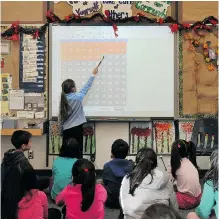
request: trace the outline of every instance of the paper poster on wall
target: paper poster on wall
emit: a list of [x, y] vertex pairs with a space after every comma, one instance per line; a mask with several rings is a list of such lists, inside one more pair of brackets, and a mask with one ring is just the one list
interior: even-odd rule
[[6, 55], [10, 55], [11, 53], [11, 41], [9, 40], [1, 40], [1, 44], [0, 42], [1, 48], [0, 47], [1, 51], [1, 54]]
[[140, 10], [145, 11], [143, 12], [149, 13], [162, 18], [166, 18], [167, 14], [167, 10], [171, 3], [170, 1], [160, 1], [162, 2], [156, 1], [136, 1], [135, 3], [135, 7]]
[[132, 12], [131, 8], [133, 3], [133, 1], [102, 1], [102, 12], [105, 16], [105, 11], [109, 11], [110, 17], [113, 19], [120, 19], [127, 18], [132, 16]]
[[12, 89], [12, 75], [8, 73], [2, 73], [1, 75], [0, 73], [1, 83], [1, 94], [0, 98], [1, 104], [1, 116], [5, 116], [8, 115], [9, 111], [9, 90]]
[[192, 136], [192, 133], [194, 125], [195, 122], [193, 121], [179, 121], [179, 138], [187, 141], [190, 141]]
[[62, 144], [62, 137], [60, 135], [60, 129], [58, 121], [49, 121], [49, 130], [48, 134], [49, 142], [49, 154], [51, 155], [55, 154], [58, 155]]
[[86, 123], [83, 127], [83, 154], [86, 155], [90, 155], [95, 154], [96, 150], [95, 133], [95, 125], [96, 124], [88, 122], [90, 123]]
[[43, 36], [39, 39], [33, 39], [33, 37], [29, 35], [23, 34], [21, 34], [20, 39], [20, 72], [20, 84], [20, 88], [24, 89], [25, 93], [30, 92], [40, 93], [44, 92], [44, 85], [45, 63], [45, 36]]
[[171, 150], [172, 143], [175, 141], [175, 129], [174, 122], [172, 121], [160, 121], [158, 122], [154, 122], [153, 125], [154, 146], [155, 149], [157, 154], [170, 154]]
[[130, 134], [129, 140], [130, 150], [129, 155], [133, 155], [137, 154], [138, 150], [144, 147], [152, 147], [152, 123], [150, 122], [131, 122], [130, 125], [129, 136]]
[[24, 90], [9, 90], [9, 109], [12, 110], [17, 110], [24, 109]]
[[67, 1], [68, 4], [72, 6], [72, 10], [73, 14], [75, 14], [81, 17], [90, 15], [96, 13], [100, 10], [101, 6], [101, 2], [97, 1]]
[[24, 102], [25, 106], [25, 110], [34, 110], [36, 112], [44, 111], [44, 94], [42, 93], [25, 93], [25, 100]]

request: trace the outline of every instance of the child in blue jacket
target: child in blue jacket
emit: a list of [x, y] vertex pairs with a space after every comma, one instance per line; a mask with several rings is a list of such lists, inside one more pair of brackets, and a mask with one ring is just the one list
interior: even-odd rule
[[104, 165], [103, 172], [103, 182], [106, 189], [108, 198], [107, 199], [106, 206], [110, 207], [111, 208], [120, 208], [119, 197], [119, 195], [121, 184], [123, 177], [132, 171], [132, 163], [128, 160], [125, 159], [128, 154], [129, 148], [129, 147], [128, 143], [121, 139], [117, 139], [113, 144], [111, 150], [111, 156], [112, 160], [108, 162]]

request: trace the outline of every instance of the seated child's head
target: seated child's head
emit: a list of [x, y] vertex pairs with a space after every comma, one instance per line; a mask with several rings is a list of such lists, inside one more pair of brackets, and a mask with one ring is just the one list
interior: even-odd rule
[[62, 215], [59, 209], [55, 208], [49, 208], [48, 211], [49, 218], [56, 219], [61, 219], [62, 217]]
[[111, 158], [116, 158], [125, 159], [128, 154], [129, 148], [129, 146], [127, 142], [121, 139], [119, 139], [113, 142], [115, 143], [112, 144], [111, 153]]
[[189, 142], [180, 139], [173, 142], [171, 152], [171, 169], [173, 177], [176, 178], [176, 173], [177, 169], [179, 169], [181, 165], [181, 160], [184, 158], [188, 158], [193, 164], [197, 169], [198, 167], [197, 168], [196, 157], [196, 148], [193, 142]]
[[[152, 172], [157, 166], [157, 156], [155, 152], [152, 148], [144, 148], [140, 149], [136, 157], [136, 165], [132, 171], [128, 176], [129, 179], [130, 177], [130, 190], [129, 192], [133, 197], [135, 189], [140, 185], [145, 177], [149, 174], [152, 176]], [[152, 179], [150, 183], [154, 182], [153, 181], [153, 176]]]
[[73, 183], [74, 185], [81, 184], [82, 200], [81, 205], [81, 209], [84, 213], [85, 212], [89, 209], [92, 204], [94, 200], [95, 189], [96, 183], [96, 177], [95, 168], [93, 163], [86, 159], [78, 159], [74, 164], [72, 169]]
[[30, 132], [22, 130], [18, 130], [16, 131], [12, 134], [11, 141], [15, 148], [18, 149], [22, 150], [23, 151], [30, 150], [32, 145], [32, 139], [31, 141], [32, 135]]
[[163, 204], [153, 204], [145, 210], [144, 214], [142, 215], [141, 219], [182, 219], [178, 212], [174, 210], [174, 209], [167, 205]]
[[214, 150], [211, 155], [210, 158], [210, 168], [206, 173], [205, 177], [204, 178], [204, 182], [210, 183], [209, 182], [209, 180], [212, 184], [213, 182], [213, 186], [215, 190], [218, 190], [218, 154], [219, 154], [218, 150]]
[[72, 158], [79, 158], [80, 154], [80, 148], [78, 143], [76, 139], [72, 138], [70, 138], [66, 140], [62, 145], [62, 147], [61, 147], [59, 156], [63, 157]]
[[25, 170], [24, 171], [24, 172], [22, 176], [21, 183], [22, 187], [24, 192], [27, 192], [31, 190], [32, 189], [37, 189], [37, 179], [36, 174], [34, 170], [35, 169], [30, 168]]

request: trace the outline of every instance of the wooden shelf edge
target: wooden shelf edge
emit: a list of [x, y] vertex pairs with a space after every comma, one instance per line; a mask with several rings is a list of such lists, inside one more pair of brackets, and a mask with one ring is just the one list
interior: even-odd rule
[[1, 129], [0, 132], [1, 132], [1, 136], [10, 136], [12, 135], [14, 131], [18, 130], [22, 130], [30, 132], [33, 136], [42, 136], [43, 134], [43, 130], [41, 129]]

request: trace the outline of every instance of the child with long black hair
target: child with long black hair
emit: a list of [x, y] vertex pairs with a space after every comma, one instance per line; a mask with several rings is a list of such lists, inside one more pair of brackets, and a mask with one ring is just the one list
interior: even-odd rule
[[218, 217], [218, 168], [218, 150], [214, 150], [216, 151], [213, 151], [210, 157], [210, 168], [207, 172], [204, 178], [204, 187], [203, 194], [202, 196], [200, 205], [196, 208], [195, 213], [190, 213], [187, 217], [187, 219], [198, 219], [196, 218], [206, 219], [210, 218], [212, 214], [212, 210], [214, 211], [213, 214], [215, 214], [217, 219]]
[[131, 173], [124, 177], [122, 183], [120, 194], [120, 200], [124, 216], [125, 219], [133, 218], [140, 219], [146, 209], [153, 204], [157, 203], [161, 203], [172, 206], [175, 208], [177, 208], [175, 196], [172, 196], [173, 188], [170, 182], [168, 173], [160, 171], [157, 167], [157, 156], [152, 148], [144, 148], [138, 151], [136, 158], [136, 165]]
[[69, 219], [104, 219], [104, 204], [106, 200], [107, 196], [107, 192], [101, 184], [96, 184], [96, 176], [94, 164], [86, 159], [80, 159], [75, 162], [72, 170], [73, 184], [68, 186], [57, 196], [56, 200], [56, 204], [61, 205], [66, 205], [66, 218]]
[[80, 158], [82, 158], [83, 146], [83, 130], [82, 125], [87, 122], [86, 121], [85, 114], [84, 114], [82, 102], [87, 93], [91, 87], [93, 83], [95, 76], [98, 72], [98, 67], [93, 70], [93, 74], [90, 77], [88, 81], [84, 86], [79, 92], [77, 92], [75, 83], [72, 79], [68, 79], [63, 82], [62, 85], [62, 89], [60, 105], [60, 113], [59, 118], [61, 127], [63, 131], [63, 142], [64, 142], [69, 138], [75, 138], [79, 144], [80, 148]]
[[179, 207], [179, 208], [184, 209], [191, 209], [199, 205], [201, 197], [201, 186], [199, 180], [199, 174], [197, 169], [196, 156], [196, 150], [195, 146], [192, 142], [188, 142], [184, 140], [177, 140], [173, 143], [171, 153], [171, 172], [173, 177], [176, 182], [177, 192], [176, 191], [176, 196]]
[[55, 201], [56, 196], [69, 184], [72, 182], [72, 168], [75, 162], [76, 162], [80, 155], [80, 148], [78, 142], [73, 138], [68, 138], [63, 144], [60, 150], [60, 152], [59, 157], [56, 158], [53, 163], [52, 172], [52, 183], [51, 196]]
[[35, 219], [33, 218], [40, 219], [47, 219], [48, 217], [48, 202], [47, 197], [45, 193], [37, 189], [37, 178], [35, 173], [33, 169], [27, 169], [29, 170], [25, 170], [22, 177], [21, 182], [22, 191], [24, 191], [24, 196], [20, 201], [18, 205], [18, 219]]

